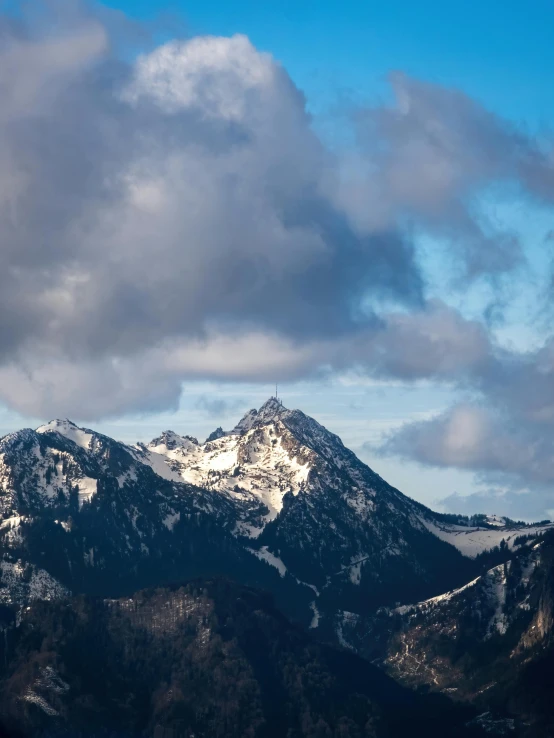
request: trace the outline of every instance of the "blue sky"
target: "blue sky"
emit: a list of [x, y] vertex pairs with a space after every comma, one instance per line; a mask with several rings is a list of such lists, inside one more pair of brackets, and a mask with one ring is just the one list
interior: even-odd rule
[[266, 400], [278, 378], [285, 405], [303, 409], [334, 431], [391, 483], [423, 502], [447, 510], [499, 512], [518, 517], [554, 516], [554, 379], [552, 316], [554, 193], [553, 4], [549, 2], [317, 2], [171, 2], [111, 0], [90, 13], [79, 0], [30, 4], [15, 1], [4, 5], [6, 32], [0, 40], [0, 85], [6, 91], [0, 129], [9, 157], [0, 148], [0, 232], [8, 234], [0, 295], [0, 433], [63, 415], [127, 441], [147, 440], [167, 428], [204, 437], [218, 424], [231, 428], [242, 413]]
[[390, 94], [383, 80], [391, 70], [401, 69], [412, 75], [462, 89], [502, 115], [537, 128], [552, 126], [554, 110], [550, 82], [554, 74], [554, 51], [550, 32], [554, 24], [554, 5], [546, 0], [526, 2], [493, 0], [483, 3], [394, 0], [389, 2], [315, 1], [251, 0], [159, 3], [150, 0], [110, 1], [106, 5], [122, 10], [126, 15], [149, 21], [158, 20], [170, 37], [176, 28], [178, 33], [229, 35], [244, 32], [258, 48], [270, 52], [285, 66], [298, 86], [306, 92], [311, 110], [323, 112], [344, 94], [362, 101]]

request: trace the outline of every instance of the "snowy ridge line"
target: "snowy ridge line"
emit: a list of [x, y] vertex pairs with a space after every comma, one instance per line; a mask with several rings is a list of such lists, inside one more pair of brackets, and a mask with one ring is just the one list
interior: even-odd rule
[[250, 508], [250, 513], [237, 522], [235, 534], [257, 539], [267, 523], [275, 519], [282, 509], [284, 495], [288, 493], [296, 495], [305, 487], [311, 468], [310, 460], [315, 452], [298, 443], [280, 419], [288, 412], [278, 402], [270, 400], [258, 411], [250, 411], [231, 432], [201, 444], [189, 436], [179, 436], [171, 431], [167, 431], [147, 445], [138, 444], [134, 449], [137, 458], [152, 468], [157, 474], [170, 481], [183, 482], [224, 494], [245, 508]]
[[[494, 633], [505, 634], [509, 625], [509, 621], [505, 608], [507, 598], [508, 576], [513, 571], [514, 561], [510, 560], [490, 569], [485, 573], [459, 588], [414, 604], [405, 605], [395, 608], [389, 612], [410, 617], [419, 613], [430, 614], [434, 609], [449, 608], [452, 602], [470, 590], [480, 588], [477, 599], [481, 602], [485, 602], [492, 612], [487, 625], [485, 638], [491, 637]], [[540, 562], [540, 554], [541, 544], [539, 543], [523, 556], [518, 565], [517, 581], [521, 598], [514, 607], [518, 609], [529, 609], [528, 598], [529, 586], [533, 572]]]
[[[207, 527], [221, 561], [231, 550], [238, 568], [249, 553], [277, 571], [287, 581], [282, 586], [275, 573], [255, 560], [248, 563], [278, 591], [296, 592], [309, 622], [308, 601], [312, 600], [326, 623], [344, 603], [360, 609], [391, 603], [421, 600], [461, 584], [456, 567], [467, 567], [467, 580], [482, 570], [461, 558], [472, 558], [505, 540], [512, 549], [518, 536], [539, 535], [553, 525], [505, 527], [501, 518], [490, 516], [488, 529], [447, 524], [430, 510], [394, 489], [343, 445], [342, 441], [300, 410], [288, 410], [273, 398], [256, 411], [249, 411], [230, 433], [216, 432], [205, 442], [167, 430], [147, 444], [126, 445], [64, 420], [50, 422], [36, 431], [24, 430], [0, 441], [0, 538], [15, 560], [29, 537], [35, 545], [46, 527], [53, 549], [64, 536], [69, 544], [80, 532], [80, 525], [98, 531], [104, 524], [107, 536], [81, 548], [63, 547], [69, 565], [83, 566], [84, 576], [103, 576], [105, 566], [119, 567], [122, 560], [139, 566], [155, 554], [163, 562], [189, 549], [181, 544], [191, 532]], [[435, 605], [455, 595], [447, 593], [431, 600]], [[416, 580], [407, 597], [405, 581]], [[72, 572], [65, 581], [74, 589]], [[53, 566], [48, 557], [40, 565]], [[23, 525], [22, 512], [31, 519]], [[346, 622], [342, 633], [348, 638]]]
[[465, 591], [475, 586], [482, 578], [481, 576], [476, 578], [459, 588], [414, 604], [405, 605], [394, 608], [391, 612], [397, 613], [402, 615], [406, 614], [415, 613], [421, 610], [430, 609], [441, 604], [445, 604]]
[[[287, 494], [295, 496], [310, 489], [310, 476], [315, 465], [323, 462], [326, 474], [340, 473], [348, 476], [352, 483], [344, 501], [361, 520], [370, 523], [376, 507], [374, 492], [369, 486], [362, 467], [372, 474], [342, 443], [339, 438], [299, 411], [287, 409], [272, 397], [258, 410], [250, 410], [231, 431], [202, 444], [195, 438], [166, 431], [147, 445], [130, 446], [119, 444], [140, 465], [150, 467], [155, 474], [168, 481], [189, 484], [221, 494], [234, 507], [237, 514], [234, 530], [235, 536], [255, 539], [280, 514]], [[35, 492], [47, 502], [55, 500], [61, 488], [66, 495], [77, 487], [79, 507], [97, 494], [98, 480], [82, 470], [82, 457], [77, 454], [73, 459], [69, 450], [40, 450], [36, 441], [37, 435], [59, 434], [78, 447], [80, 452], [97, 462], [111, 440], [87, 429], [79, 428], [69, 420], [54, 420], [33, 431], [25, 430], [1, 439], [5, 448], [18, 442], [33, 442], [31, 452], [37, 457], [33, 472], [38, 475]], [[498, 545], [503, 539], [511, 549], [517, 536], [538, 535], [554, 525], [506, 527], [497, 515], [486, 518], [493, 528], [471, 528], [443, 523], [417, 508], [412, 508], [412, 524], [424, 528], [438, 538], [452, 545], [470, 559]], [[0, 510], [0, 531], [17, 525], [22, 519], [14, 508]], [[341, 571], [347, 570], [353, 584], [360, 584], [363, 554], [341, 567]], [[120, 488], [137, 480], [137, 470], [130, 468], [117, 479]], [[8, 469], [2, 474], [3, 456], [0, 448], [0, 482], [9, 476]], [[402, 555], [394, 545], [389, 551], [390, 555]], [[166, 527], [173, 527], [173, 519], [167, 518]], [[412, 505], [408, 497], [403, 504]]]
[[521, 536], [538, 536], [547, 531], [554, 528], [554, 522], [542, 525], [516, 526], [498, 526], [493, 529], [476, 527], [474, 528], [437, 522], [421, 516], [420, 520], [427, 530], [442, 540], [454, 546], [464, 555], [473, 558], [486, 551], [500, 545], [503, 539], [510, 549], [514, 549], [515, 539]]

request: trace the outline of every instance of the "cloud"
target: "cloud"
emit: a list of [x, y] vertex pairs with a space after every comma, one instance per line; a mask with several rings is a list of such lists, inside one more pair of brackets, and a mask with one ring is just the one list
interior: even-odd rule
[[362, 151], [362, 159], [357, 171], [358, 177], [347, 181], [341, 197], [345, 206], [362, 227], [370, 228], [405, 217], [439, 237], [448, 245], [448, 252], [465, 280], [509, 272], [524, 261], [524, 253], [515, 233], [502, 229], [479, 208], [477, 197], [493, 185], [517, 183], [522, 190], [550, 204], [554, 197], [554, 162], [551, 143], [544, 147], [519, 128], [494, 114], [461, 91], [415, 79], [401, 72], [390, 74], [394, 103], [358, 111], [355, 118]]
[[456, 311], [436, 299], [426, 304], [425, 309], [408, 313], [391, 313], [384, 319], [381, 331], [375, 333], [374, 338], [366, 344], [367, 355], [363, 357], [364, 364], [378, 375], [396, 377], [409, 381], [417, 379], [432, 378], [450, 381], [461, 381], [488, 366], [492, 350], [489, 337], [483, 325], [477, 321], [465, 319]]
[[454, 512], [461, 512], [463, 506], [477, 504], [487, 512], [500, 509], [511, 517], [515, 512], [524, 518], [549, 516], [548, 509], [552, 509], [552, 486], [554, 482], [554, 356], [551, 340], [542, 349], [522, 355], [494, 349], [487, 362], [474, 365], [471, 385], [473, 400], [459, 403], [437, 417], [415, 423], [408, 423], [390, 435], [381, 448], [381, 452], [396, 455], [433, 467], [454, 467], [475, 472], [477, 482], [483, 489], [462, 502], [455, 496], [447, 496], [443, 502], [444, 506]]
[[[486, 347], [481, 326], [471, 321], [465, 321], [441, 303], [434, 303], [414, 314], [390, 314], [385, 320], [362, 327], [343, 336], [303, 337], [288, 338], [276, 333], [262, 332], [209, 332], [196, 338], [172, 338], [128, 355], [90, 357], [86, 361], [52, 351], [51, 345], [34, 343], [35, 351], [29, 356], [0, 366], [0, 389], [19, 412], [40, 417], [68, 414], [85, 420], [122, 414], [129, 410], [151, 412], [161, 408], [175, 409], [178, 403], [182, 379], [273, 383], [277, 377], [280, 381], [294, 381], [308, 377], [319, 378], [351, 370], [358, 377], [387, 378], [393, 376], [408, 381], [431, 377], [453, 382], [486, 359]], [[72, 411], [60, 413], [60, 408]]]
[[527, 427], [511, 423], [509, 418], [494, 414], [488, 407], [460, 404], [436, 418], [418, 423], [407, 425], [388, 441], [388, 451], [410, 456], [428, 465], [454, 467], [484, 472], [499, 472], [530, 481], [553, 483], [554, 479], [554, 442], [548, 436], [542, 438], [534, 437]]
[[221, 397], [217, 397], [201, 395], [195, 404], [195, 408], [199, 410], [209, 417], [219, 419], [227, 417], [245, 407], [245, 401], [240, 399], [232, 400], [227, 400]]
[[[529, 195], [551, 200], [551, 153], [462, 94], [398, 74], [391, 77], [396, 103], [358, 112], [358, 164], [349, 172], [344, 152], [330, 150], [315, 132], [303, 95], [273, 56], [258, 51], [246, 37], [200, 37], [168, 42], [128, 62], [118, 55], [113, 23], [69, 2], [65, 22], [45, 20], [3, 17], [0, 26], [0, 222], [2, 269], [0, 273], [0, 398], [16, 410], [33, 415], [74, 415], [87, 420], [133, 412], [176, 407], [184, 378], [250, 381], [297, 379], [346, 370], [407, 381], [424, 378], [473, 385], [479, 391], [509, 394], [512, 386], [525, 381], [525, 359], [499, 358], [483, 323], [469, 320], [430, 294], [412, 234], [415, 227], [446, 234], [452, 249], [465, 266], [467, 280], [516, 268], [522, 257], [516, 239], [482, 223], [472, 205], [481, 190], [494, 182], [516, 180]], [[544, 413], [537, 390], [535, 414]]]

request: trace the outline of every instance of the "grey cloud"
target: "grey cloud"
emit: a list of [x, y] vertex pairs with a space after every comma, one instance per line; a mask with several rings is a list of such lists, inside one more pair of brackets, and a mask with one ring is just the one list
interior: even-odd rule
[[20, 412], [47, 417], [60, 414], [60, 408], [84, 420], [121, 414], [130, 408], [141, 412], [163, 407], [176, 407], [182, 378], [261, 382], [296, 380], [308, 377], [320, 378], [331, 373], [353, 370], [360, 374], [381, 377], [400, 376], [405, 382], [431, 376], [447, 381], [455, 381], [487, 360], [487, 347], [478, 324], [464, 320], [441, 303], [434, 303], [412, 315], [396, 313], [347, 335], [310, 339], [288, 338], [269, 332], [211, 332], [198, 338], [172, 339], [124, 357], [97, 357], [86, 362], [62, 355], [43, 342], [28, 359], [0, 365], [0, 388]]
[[[351, 178], [345, 176], [342, 156], [328, 149], [314, 131], [303, 96], [282, 67], [269, 55], [257, 51], [245, 37], [206, 37], [168, 43], [127, 64], [114, 51], [111, 24], [69, 2], [68, 21], [60, 31], [3, 20], [0, 41], [0, 259], [0, 398], [26, 414], [77, 415], [85, 419], [176, 406], [184, 377], [242, 380], [291, 379], [354, 368], [370, 375], [472, 382], [493, 386], [497, 360], [484, 328], [429, 297], [405, 215], [431, 227], [461, 234], [452, 241], [473, 275], [512, 267], [519, 261], [518, 246], [508, 235], [486, 234], [467, 202], [480, 187], [498, 179], [518, 178], [531, 193], [549, 197], [551, 159], [531, 141], [461, 94], [396, 75], [397, 107], [368, 110], [358, 118], [364, 154]], [[505, 383], [515, 383], [517, 371]]]
[[[35, 334], [70, 355], [129, 354], [169, 337], [202, 335], [210, 323], [270, 328], [288, 335], [340, 334], [353, 328], [352, 310], [368, 290], [408, 303], [421, 300], [421, 282], [411, 246], [394, 230], [356, 238], [343, 215], [324, 192], [323, 181], [333, 161], [311, 130], [303, 99], [286, 74], [269, 56], [257, 52], [244, 37], [197, 39], [160, 48], [127, 69], [105, 55], [96, 23], [75, 31], [76, 37], [50, 71], [51, 43], [23, 44], [28, 66], [46, 69], [28, 84], [32, 113], [7, 97], [9, 123], [2, 130], [10, 158], [3, 172], [6, 183], [21, 180], [21, 192], [7, 194], [2, 222], [5, 264], [13, 286], [7, 318], [11, 325], [28, 317], [17, 336], [22, 344]], [[74, 56], [83, 48], [83, 70]]]
[[461, 381], [482, 372], [490, 363], [492, 351], [489, 337], [483, 325], [479, 322], [465, 319], [458, 313], [439, 301], [431, 301], [424, 309], [410, 314], [388, 314], [382, 331], [376, 334], [372, 342], [368, 344], [369, 352], [366, 362], [376, 374], [410, 380], [426, 378], [435, 378], [453, 381]]
[[[455, 264], [462, 268], [464, 279], [510, 271], [522, 263], [524, 256], [515, 234], [504, 231], [477, 209], [475, 195], [500, 182], [511, 184], [515, 182], [532, 195], [551, 203], [554, 197], [554, 162], [551, 143], [543, 147], [523, 131], [492, 113], [460, 91], [420, 81], [399, 72], [390, 75], [396, 101], [390, 106], [381, 106], [357, 112], [357, 128], [365, 156], [357, 186], [364, 194], [354, 193], [348, 183], [344, 198], [346, 208], [350, 208], [360, 223], [371, 227], [376, 222], [389, 222], [399, 217], [410, 217], [447, 241]], [[373, 209], [367, 208], [368, 197], [374, 203]]]
[[[475, 472], [476, 478], [491, 488], [498, 489], [493, 483], [500, 477], [505, 494], [501, 495], [502, 510], [508, 514], [512, 507], [525, 515], [524, 505], [537, 510], [554, 509], [554, 437], [552, 432], [554, 423], [554, 390], [551, 343], [542, 348], [526, 355], [511, 354], [505, 351], [500, 352], [485, 364], [476, 366], [472, 384], [474, 399], [470, 402], [458, 404], [439, 417], [406, 425], [388, 439], [381, 450], [385, 453], [394, 454], [436, 467], [455, 467]], [[490, 503], [486, 511], [491, 511], [495, 496], [487, 492]], [[522, 488], [528, 496], [521, 498]]]
[[524, 353], [500, 352], [479, 378], [479, 388], [494, 406], [505, 408], [507, 412], [521, 419], [523, 423], [546, 429], [554, 423], [554, 339], [549, 338], [539, 350]]
[[229, 400], [222, 397], [201, 395], [194, 406], [209, 417], [221, 419], [227, 417], [245, 407], [246, 403], [242, 399]]
[[516, 422], [511, 418], [496, 414], [487, 407], [461, 403], [437, 418], [407, 425], [390, 438], [385, 447], [389, 452], [411, 457], [428, 465], [455, 467], [483, 472], [503, 472], [521, 480], [544, 483], [554, 483], [554, 440], [548, 436], [541, 437], [532, 433], [530, 428]]

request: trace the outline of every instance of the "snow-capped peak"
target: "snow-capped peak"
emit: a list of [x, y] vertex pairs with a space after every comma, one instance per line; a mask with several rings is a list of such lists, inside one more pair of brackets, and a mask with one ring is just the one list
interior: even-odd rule
[[263, 421], [264, 422], [272, 420], [280, 415], [287, 410], [279, 399], [275, 397], [271, 397], [264, 403], [258, 411], [257, 417], [259, 421]]
[[259, 410], [253, 409], [249, 410], [229, 434], [230, 435], [247, 433], [252, 428], [256, 425], [260, 425], [274, 420], [287, 411], [280, 400], [275, 397], [271, 397], [261, 406]]
[[231, 432], [215, 431], [203, 445], [192, 439], [167, 432], [145, 446], [140, 446], [141, 461], [147, 463], [160, 475], [171, 481], [183, 481], [221, 493], [240, 508], [244, 524], [239, 524], [240, 532], [257, 537], [267, 522], [275, 518], [282, 508], [284, 495], [289, 492], [296, 496], [305, 485], [312, 466], [314, 452], [297, 441], [282, 421], [291, 414], [277, 399], [271, 398], [258, 410], [250, 410]]
[[48, 423], [37, 428], [36, 432], [41, 434], [45, 433], [56, 432], [72, 441], [77, 445], [84, 449], [89, 449], [91, 440], [93, 436], [92, 432], [78, 427], [75, 423], [67, 419], [54, 419]]
[[44, 433], [50, 431], [54, 431], [61, 432], [68, 429], [77, 428], [76, 424], [68, 419], [53, 419], [47, 423], [37, 428], [36, 431], [38, 433]]

